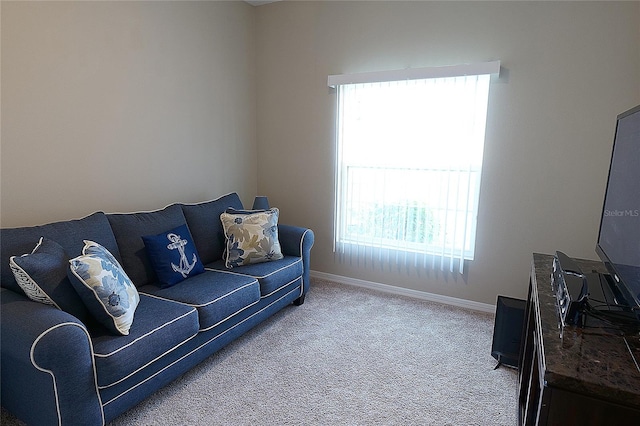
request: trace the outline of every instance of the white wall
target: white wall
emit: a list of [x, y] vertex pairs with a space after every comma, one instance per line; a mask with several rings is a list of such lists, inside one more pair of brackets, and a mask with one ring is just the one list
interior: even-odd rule
[[[561, 249], [575, 256], [592, 258], [616, 115], [640, 102], [640, 2], [279, 2], [255, 8], [243, 2], [1, 2], [1, 60], [0, 223], [2, 227], [28, 225], [83, 216], [96, 210], [123, 211], [158, 208], [175, 201], [195, 202], [238, 190], [247, 204], [256, 192], [266, 194], [281, 210], [281, 221], [312, 227], [317, 234], [311, 262], [313, 270], [494, 304], [497, 294], [525, 296], [531, 252]], [[439, 273], [418, 276], [358, 267], [336, 261], [331, 250], [333, 187], [333, 142], [334, 94], [325, 86], [328, 74], [464, 63], [500, 59], [505, 71], [491, 90], [476, 256], [465, 278]]]
[[[279, 2], [257, 8], [258, 126], [258, 192], [268, 195], [272, 204], [281, 207], [281, 221], [312, 227], [317, 235], [312, 254], [312, 270], [493, 304], [498, 294], [526, 297], [531, 253], [563, 250], [575, 257], [595, 258], [594, 251], [616, 115], [640, 103], [640, 2]], [[466, 277], [439, 273], [419, 275], [342, 263], [332, 253], [333, 162], [334, 154], [333, 122], [335, 96], [326, 86], [326, 75], [485, 61], [500, 59], [504, 69], [500, 80], [491, 87], [476, 254]]]
[[255, 77], [255, 8], [243, 2], [13, 2], [2, 1], [1, 29], [2, 55], [1, 226], [6, 227], [28, 225], [83, 216], [97, 210], [120, 211], [156, 209], [173, 202], [194, 202], [213, 198], [237, 190], [247, 203], [256, 194]]

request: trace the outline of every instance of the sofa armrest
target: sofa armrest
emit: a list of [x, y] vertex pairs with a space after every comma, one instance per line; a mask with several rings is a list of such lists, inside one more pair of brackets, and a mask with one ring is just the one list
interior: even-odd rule
[[0, 333], [1, 391], [2, 405], [15, 415], [29, 424], [72, 424], [99, 425], [105, 422], [96, 379], [91, 341], [85, 326], [73, 316], [54, 307], [34, 302], [10, 290], [2, 288], [0, 294], [1, 310]]
[[314, 234], [312, 230], [305, 228], [290, 225], [278, 224], [278, 236], [283, 254], [293, 256], [302, 256], [306, 253], [309, 253], [314, 243]]
[[286, 255], [303, 257], [303, 285], [301, 297], [303, 301], [309, 288], [310, 280], [310, 255], [311, 249], [314, 243], [315, 236], [311, 229], [288, 225], [278, 224], [278, 236], [282, 252]]

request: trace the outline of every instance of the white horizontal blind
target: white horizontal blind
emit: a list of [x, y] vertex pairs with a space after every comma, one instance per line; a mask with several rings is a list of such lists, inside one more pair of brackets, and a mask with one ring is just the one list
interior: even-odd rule
[[337, 163], [335, 231], [335, 245], [337, 252], [353, 261], [365, 263], [412, 264], [427, 267], [454, 270], [456, 263], [461, 274], [466, 260], [474, 259], [476, 226], [490, 75], [483, 74], [394, 81], [338, 84]]

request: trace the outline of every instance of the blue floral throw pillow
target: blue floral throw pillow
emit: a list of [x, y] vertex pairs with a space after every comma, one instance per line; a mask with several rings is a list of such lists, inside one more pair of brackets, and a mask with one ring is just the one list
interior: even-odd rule
[[226, 268], [231, 268], [250, 264], [282, 259], [283, 256], [278, 238], [278, 224], [279, 208], [272, 208], [267, 210], [239, 210], [229, 209], [220, 215], [226, 239], [226, 248], [223, 256]]
[[159, 287], [164, 288], [172, 286], [190, 277], [204, 272], [204, 266], [198, 254], [190, 232], [186, 223], [175, 228], [157, 235], [142, 237], [151, 264], [158, 278]]
[[105, 248], [97, 243], [90, 241], [85, 241], [85, 245], [82, 251], [83, 254], [69, 261], [70, 268], [69, 277], [72, 284], [93, 316], [109, 330], [117, 334], [128, 335], [133, 322], [135, 311], [140, 299], [136, 288], [112, 254]]

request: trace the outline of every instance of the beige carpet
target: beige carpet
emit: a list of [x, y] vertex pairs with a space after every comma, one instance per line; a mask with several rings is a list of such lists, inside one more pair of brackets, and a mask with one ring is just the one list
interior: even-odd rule
[[[322, 281], [314, 280], [305, 304], [300, 307], [289, 307], [210, 358], [199, 366], [114, 421], [111, 425], [373, 425], [516, 425], [516, 370], [504, 367], [494, 370], [496, 362], [490, 355], [493, 326], [493, 315]], [[3, 410], [2, 425], [19, 424]]]

